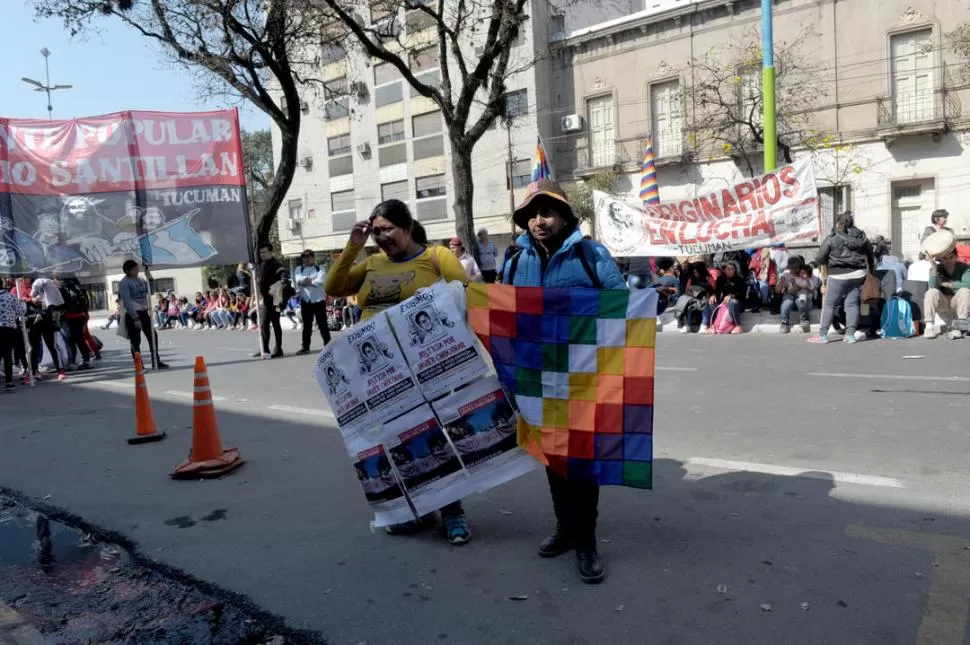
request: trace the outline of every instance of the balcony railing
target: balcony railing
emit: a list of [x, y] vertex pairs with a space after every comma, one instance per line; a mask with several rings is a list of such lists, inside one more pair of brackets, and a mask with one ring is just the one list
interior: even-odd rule
[[[631, 138], [595, 144], [591, 146], [586, 144], [566, 143], [559, 147], [557, 152], [560, 157], [570, 161], [574, 174], [587, 174], [615, 168], [629, 171], [639, 167], [643, 160], [645, 135]], [[678, 139], [670, 140], [669, 136], [665, 141], [655, 142], [654, 152], [657, 165], [684, 162], [685, 152], [689, 150], [685, 134]]]
[[936, 88], [924, 91], [900, 93], [877, 99], [878, 123], [879, 129], [887, 134], [922, 133], [937, 133], [947, 131], [961, 115], [961, 105], [956, 92], [952, 89], [954, 85], [948, 70], [944, 65], [941, 85]]

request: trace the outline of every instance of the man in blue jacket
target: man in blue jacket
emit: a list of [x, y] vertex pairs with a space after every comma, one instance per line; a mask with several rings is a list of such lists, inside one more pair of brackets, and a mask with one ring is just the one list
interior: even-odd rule
[[[515, 240], [519, 250], [502, 265], [502, 283], [515, 286], [571, 288], [626, 289], [626, 284], [614, 260], [603, 246], [593, 240], [584, 240], [576, 218], [561, 187], [552, 180], [541, 180], [530, 185], [528, 194], [513, 216], [515, 224], [526, 231]], [[602, 581], [605, 574], [597, 553], [595, 533], [599, 492], [598, 483], [579, 479], [564, 479], [547, 468], [547, 475], [557, 521], [555, 533], [541, 543], [538, 554], [543, 557], [555, 557], [575, 548], [580, 576], [583, 582], [593, 584]]]

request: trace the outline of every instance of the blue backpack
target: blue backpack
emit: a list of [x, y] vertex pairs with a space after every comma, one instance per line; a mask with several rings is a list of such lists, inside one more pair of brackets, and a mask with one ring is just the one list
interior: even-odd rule
[[906, 300], [894, 295], [886, 304], [882, 312], [881, 325], [883, 338], [907, 338], [915, 336], [915, 326], [913, 320], [911, 304]]

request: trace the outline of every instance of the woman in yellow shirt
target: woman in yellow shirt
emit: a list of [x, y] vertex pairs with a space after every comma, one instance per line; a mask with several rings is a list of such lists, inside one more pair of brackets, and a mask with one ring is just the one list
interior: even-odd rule
[[[357, 223], [351, 230], [350, 238], [343, 252], [328, 273], [325, 286], [326, 293], [332, 297], [347, 297], [356, 296], [361, 310], [361, 320], [365, 321], [382, 311], [412, 296], [420, 289], [429, 287], [441, 279], [466, 283], [468, 279], [465, 271], [455, 255], [443, 247], [427, 245], [420, 226], [413, 218], [406, 204], [398, 200], [388, 200], [378, 205], [368, 220]], [[471, 534], [461, 503], [457, 501], [440, 509], [448, 540], [453, 546], [468, 543]], [[412, 532], [420, 528], [433, 518], [427, 517], [421, 521], [388, 527], [388, 534], [400, 534]], [[363, 249], [369, 234], [381, 251], [356, 264], [355, 260]]]

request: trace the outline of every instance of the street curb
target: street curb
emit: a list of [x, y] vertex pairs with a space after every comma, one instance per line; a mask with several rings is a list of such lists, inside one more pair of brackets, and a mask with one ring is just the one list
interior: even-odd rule
[[47, 642], [38, 630], [31, 626], [23, 616], [0, 601], [0, 645], [43, 645]]

